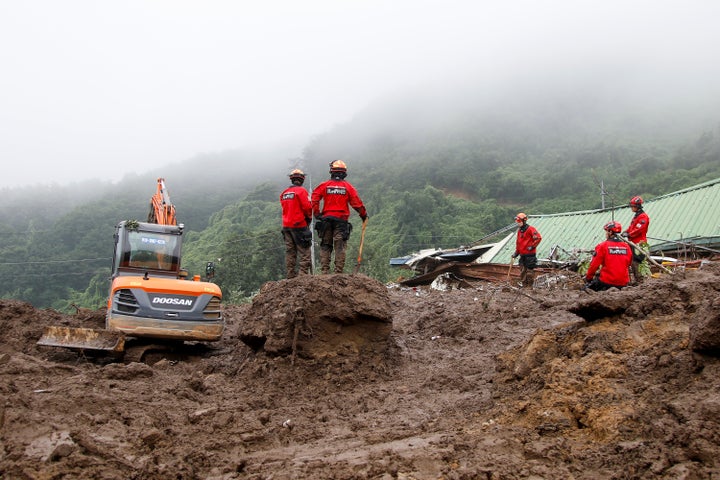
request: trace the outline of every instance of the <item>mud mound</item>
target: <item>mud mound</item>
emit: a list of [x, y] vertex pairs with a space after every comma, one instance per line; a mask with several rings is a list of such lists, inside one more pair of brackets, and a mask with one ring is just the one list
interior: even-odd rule
[[640, 286], [600, 293], [561, 289], [532, 291], [485, 283], [446, 291], [381, 286], [361, 276], [324, 276], [268, 283], [252, 304], [223, 306], [229, 327], [219, 343], [193, 345], [183, 357], [161, 356], [145, 363], [104, 362], [73, 353], [61, 357], [34, 346], [45, 325], [92, 326], [102, 315], [67, 315], [0, 300], [0, 478], [205, 479], [493, 479], [720, 479], [720, 359], [713, 349], [693, 349], [690, 331], [699, 340], [713, 338], [700, 328], [717, 328], [720, 268], [712, 263], [681, 276], [655, 278]]
[[51, 310], [37, 310], [27, 303], [13, 300], [1, 300], [0, 305], [0, 349], [16, 351], [27, 353], [32, 353], [37, 351], [35, 343], [42, 333], [45, 326], [53, 324], [67, 324], [72, 318]]
[[319, 277], [301, 276], [290, 279], [266, 283], [254, 299], [246, 315], [240, 319], [238, 333], [240, 339], [255, 350], [261, 349], [270, 354], [297, 354], [311, 358], [317, 358], [341, 354], [381, 354], [387, 349], [387, 341], [392, 329], [392, 314], [388, 292], [384, 285], [363, 275], [328, 275]]
[[[611, 449], [626, 459], [629, 478], [653, 478], [664, 472], [671, 478], [698, 471], [698, 463], [711, 465], [710, 472], [718, 472], [715, 460], [709, 460], [717, 451], [716, 443], [720, 436], [720, 396], [718, 392], [720, 367], [716, 357], [695, 354], [690, 347], [689, 332], [699, 321], [716, 332], [720, 324], [715, 306], [720, 305], [720, 286], [715, 267], [685, 276], [654, 281], [640, 289], [594, 293], [569, 306], [568, 310], [592, 321], [538, 331], [525, 344], [498, 355], [498, 374], [495, 381], [499, 393], [509, 403], [495, 410], [498, 422], [520, 427], [525, 431], [546, 439], [543, 443], [557, 447], [559, 438], [564, 444], [569, 438], [584, 444], [594, 443], [599, 447], [593, 452], [573, 451], [573, 456], [589, 461], [600, 476], [602, 461]], [[676, 464], [673, 475], [665, 472], [672, 464]], [[715, 315], [710, 317], [705, 306], [714, 309]]]

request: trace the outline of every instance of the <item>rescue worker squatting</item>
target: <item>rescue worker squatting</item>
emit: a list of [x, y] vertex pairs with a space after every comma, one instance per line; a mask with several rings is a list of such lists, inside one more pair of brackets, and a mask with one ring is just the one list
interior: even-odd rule
[[[603, 227], [606, 233], [606, 240], [596, 246], [590, 265], [585, 277], [586, 284], [583, 288], [600, 291], [613, 287], [620, 288], [627, 286], [630, 280], [629, 271], [633, 256], [630, 246], [619, 237], [622, 228], [619, 222], [611, 221]], [[595, 276], [599, 268], [599, 276]]]
[[324, 275], [330, 273], [331, 258], [334, 251], [334, 273], [343, 273], [346, 256], [346, 246], [352, 227], [349, 222], [350, 206], [356, 211], [364, 222], [368, 217], [366, 209], [354, 186], [345, 180], [347, 173], [347, 165], [341, 160], [336, 160], [330, 163], [330, 179], [317, 186], [312, 193], [312, 212], [316, 219], [315, 227], [320, 238], [320, 255], [321, 271]]

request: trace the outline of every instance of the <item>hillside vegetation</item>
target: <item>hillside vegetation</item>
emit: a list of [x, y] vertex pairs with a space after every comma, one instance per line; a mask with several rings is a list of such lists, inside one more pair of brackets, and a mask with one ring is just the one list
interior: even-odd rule
[[[4, 192], [0, 213], [0, 297], [68, 311], [73, 305], [95, 309], [105, 303], [109, 281], [114, 224], [123, 219], [145, 219], [157, 176], [165, 177], [180, 220], [188, 228], [183, 265], [192, 273], [201, 273], [206, 261], [216, 262], [216, 278], [229, 303], [241, 302], [253, 295], [265, 281], [282, 279], [284, 268], [278, 195], [287, 184], [288, 169], [298, 165], [308, 173], [307, 188], [326, 180], [329, 160], [344, 158], [349, 166], [348, 180], [356, 186], [370, 214], [363, 252], [362, 272], [382, 282], [394, 280], [401, 273], [389, 267], [389, 259], [429, 247], [449, 248], [469, 244], [510, 223], [517, 212], [550, 213], [601, 207], [601, 182], [608, 193], [605, 206], [623, 204], [634, 194], [650, 198], [720, 177], [720, 130], [717, 118], [701, 121], [679, 108], [671, 121], [646, 110], [633, 110], [624, 105], [608, 105], [607, 99], [568, 94], [532, 99], [518, 94], [492, 99], [475, 97], [465, 102], [445, 96], [420, 105], [412, 96], [379, 102], [348, 122], [311, 140], [300, 158], [290, 158], [282, 153], [237, 151], [202, 156], [143, 175], [131, 175], [116, 184], [90, 182], [67, 186], [38, 186]], [[349, 244], [348, 271], [354, 266], [360, 234], [357, 227]], [[353, 212], [351, 220], [358, 228], [360, 220]]]

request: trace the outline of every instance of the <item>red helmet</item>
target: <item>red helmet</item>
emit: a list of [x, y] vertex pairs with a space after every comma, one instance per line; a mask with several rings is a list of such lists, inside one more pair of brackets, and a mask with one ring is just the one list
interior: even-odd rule
[[619, 233], [622, 231], [622, 227], [620, 223], [616, 221], [611, 221], [606, 224], [603, 227], [605, 231], [612, 233]]
[[643, 199], [639, 196], [635, 196], [631, 198], [630, 202], [630, 206], [642, 207], [643, 201]]
[[516, 223], [522, 223], [528, 220], [526, 219], [528, 218], [526, 214], [521, 212], [516, 215], [515, 220]]
[[330, 172], [345, 172], [347, 171], [347, 167], [344, 161], [340, 160], [336, 160], [330, 163]]

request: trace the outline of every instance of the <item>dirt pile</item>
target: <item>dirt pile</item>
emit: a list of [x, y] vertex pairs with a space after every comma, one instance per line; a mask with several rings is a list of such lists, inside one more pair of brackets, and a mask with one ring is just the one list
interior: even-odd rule
[[261, 349], [270, 354], [299, 354], [308, 358], [336, 355], [346, 348], [356, 354], [376, 355], [385, 352], [392, 327], [392, 312], [387, 288], [380, 283], [362, 275], [326, 275], [316, 277], [311, 282], [302, 277], [266, 283], [253, 301], [250, 309], [238, 328], [238, 335], [241, 340], [255, 350]]
[[98, 326], [103, 312], [82, 312], [68, 316], [16, 302], [0, 301], [0, 478], [197, 479], [353, 479], [688, 478], [720, 478], [720, 362], [708, 332], [717, 327], [720, 298], [720, 266], [709, 264], [687, 274], [661, 278], [621, 291], [588, 293], [573, 289], [519, 291], [508, 286], [476, 283], [473, 288], [445, 291], [380, 287], [364, 276], [295, 279], [267, 284], [252, 305], [225, 306], [229, 328], [220, 343], [189, 346], [181, 353], [155, 355], [138, 364], [91, 357], [35, 345], [45, 325]]

